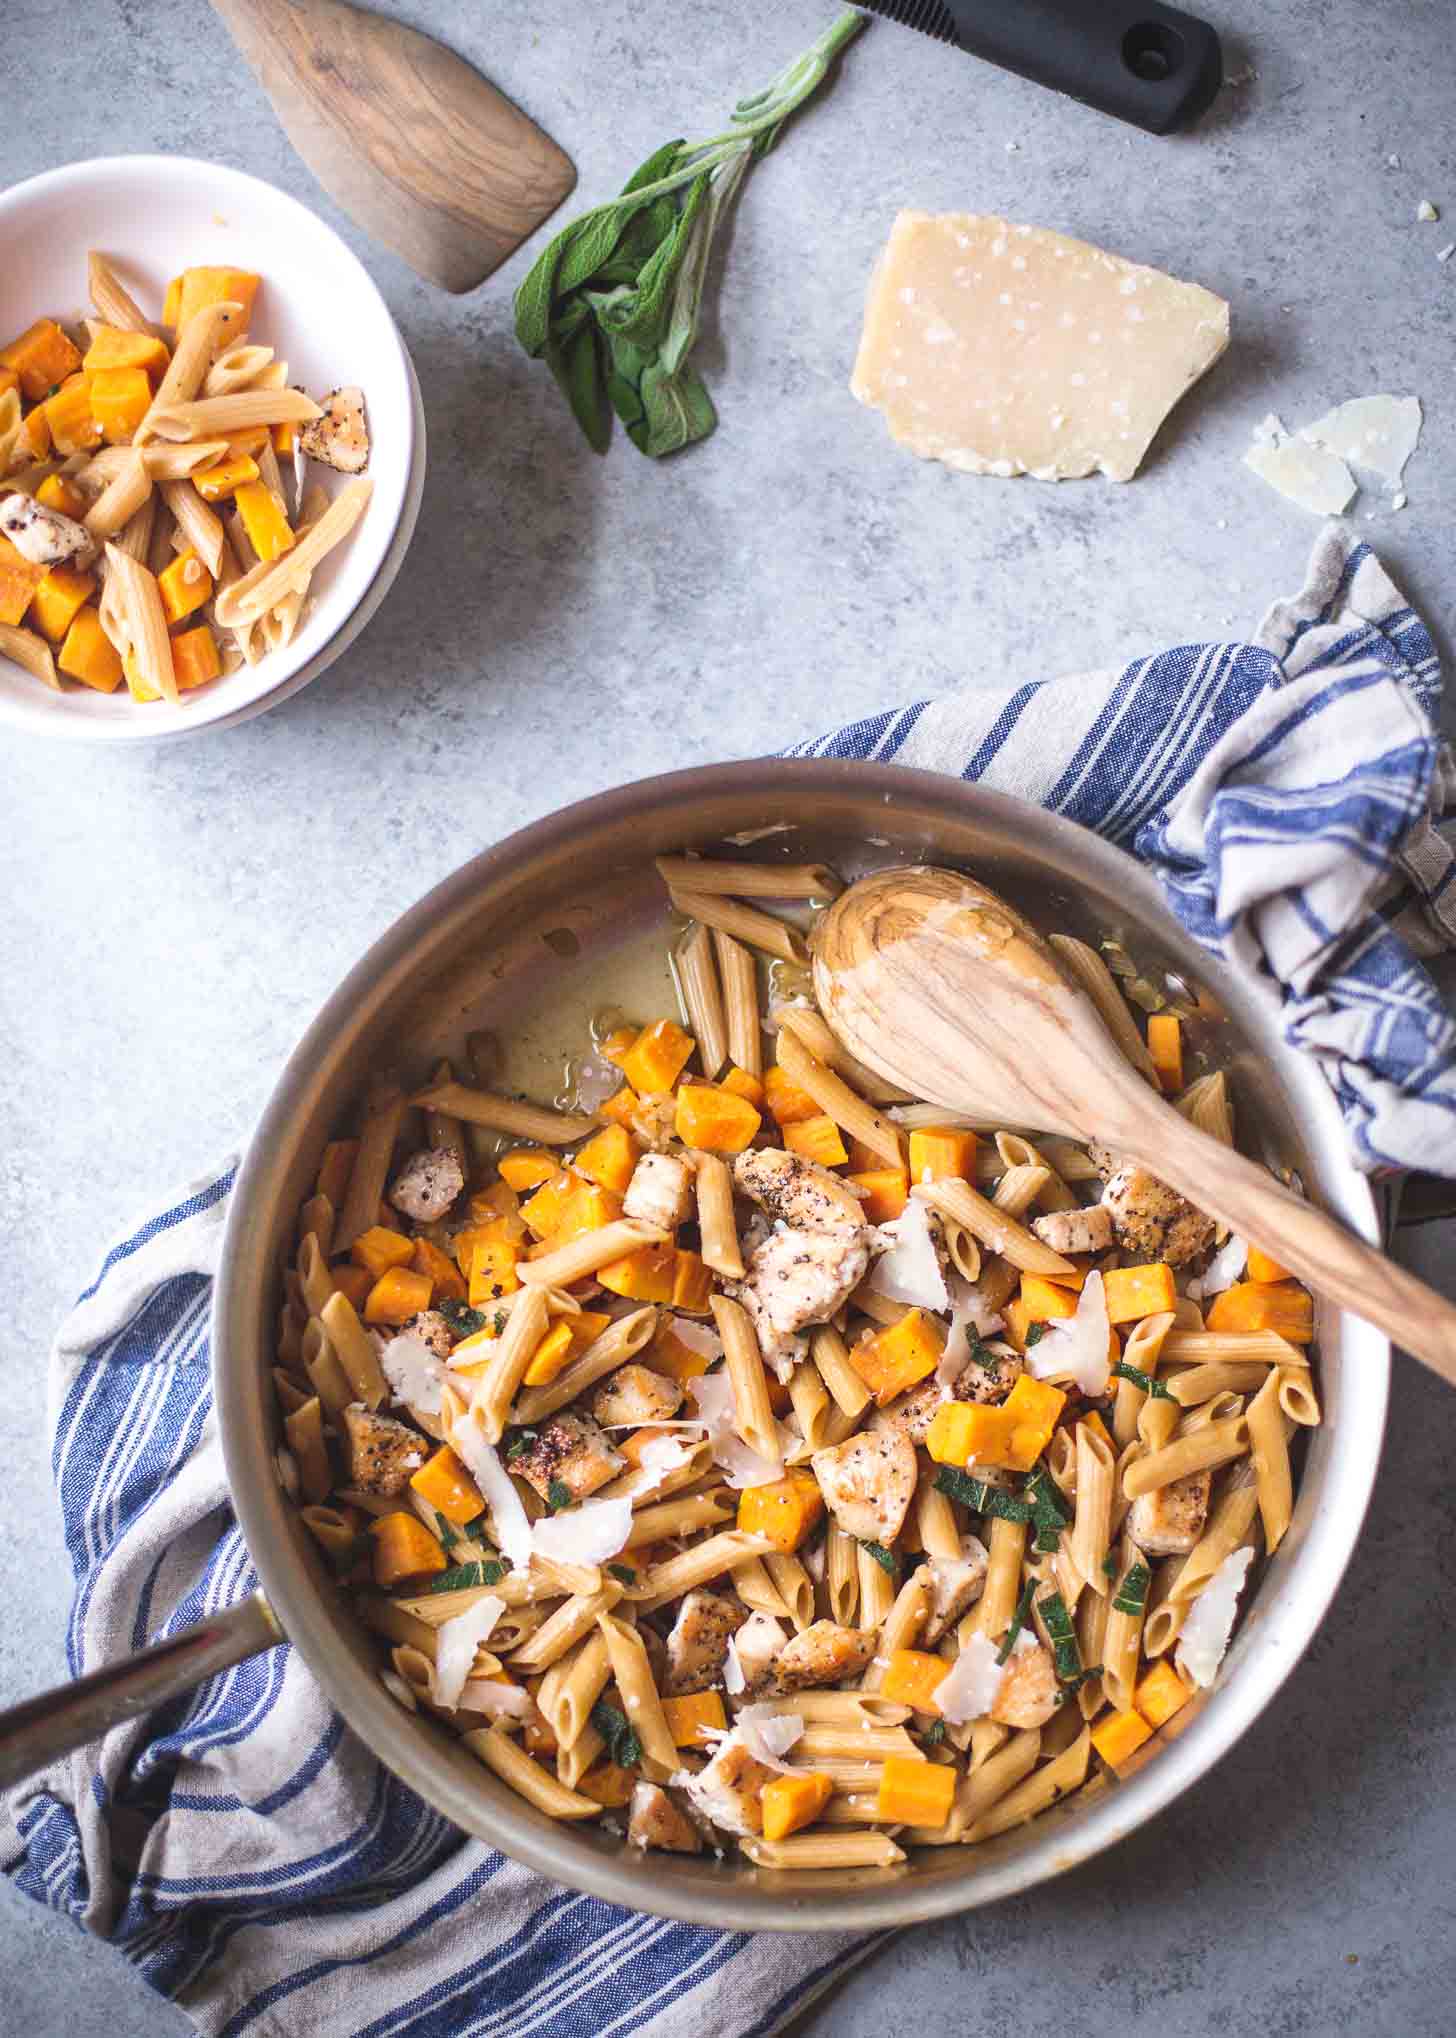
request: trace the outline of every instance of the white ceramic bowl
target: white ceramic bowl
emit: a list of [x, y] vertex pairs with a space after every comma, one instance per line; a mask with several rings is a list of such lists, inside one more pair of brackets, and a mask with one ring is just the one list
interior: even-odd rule
[[55, 695], [8, 661], [0, 660], [0, 722], [29, 733], [85, 741], [163, 740], [245, 720], [297, 691], [342, 653], [382, 599], [402, 560], [418, 507], [425, 461], [423, 416], [407, 353], [382, 296], [359, 261], [331, 229], [293, 198], [251, 175], [216, 164], [176, 156], [141, 155], [91, 160], [42, 174], [0, 194], [0, 320], [19, 331], [43, 314], [74, 321], [87, 314], [86, 254], [93, 247], [113, 258], [146, 311], [159, 313], [167, 280], [189, 265], [229, 263], [263, 275], [252, 333], [288, 361], [290, 378], [316, 394], [347, 382], [363, 387], [370, 421], [373, 495], [365, 517], [321, 566], [312, 583], [312, 605], [287, 649], [184, 697], [180, 705], [134, 703], [124, 689], [107, 696], [74, 684]]

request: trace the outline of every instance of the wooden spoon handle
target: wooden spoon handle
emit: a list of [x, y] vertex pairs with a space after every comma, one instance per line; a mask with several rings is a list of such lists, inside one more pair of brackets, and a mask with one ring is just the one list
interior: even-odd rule
[[1163, 1109], [1151, 1126], [1140, 1124], [1139, 1132], [1155, 1131], [1156, 1139], [1119, 1139], [1119, 1148], [1274, 1258], [1321, 1295], [1378, 1327], [1448, 1383], [1456, 1386], [1456, 1307], [1394, 1262], [1278, 1182], [1263, 1169], [1201, 1131], [1171, 1109]]

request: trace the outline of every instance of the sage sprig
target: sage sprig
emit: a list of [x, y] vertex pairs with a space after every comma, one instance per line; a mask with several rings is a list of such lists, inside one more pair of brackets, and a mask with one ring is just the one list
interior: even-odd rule
[[615, 412], [640, 450], [655, 459], [707, 436], [717, 423], [713, 402], [689, 358], [697, 338], [704, 285], [714, 236], [750, 165], [773, 146], [786, 119], [818, 89], [834, 59], [864, 24], [864, 16], [847, 11], [765, 89], [737, 103], [726, 131], [700, 142], [670, 141], [642, 163], [617, 198], [586, 213], [554, 237], [523, 282], [514, 301], [517, 338], [529, 356], [545, 359], [593, 450], [606, 451]]

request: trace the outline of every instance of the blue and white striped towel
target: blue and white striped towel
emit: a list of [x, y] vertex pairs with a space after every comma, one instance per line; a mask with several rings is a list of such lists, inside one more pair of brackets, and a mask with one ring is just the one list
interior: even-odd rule
[[[109, 1939], [208, 2033], [346, 2038], [610, 2038], [765, 2037], [875, 1942], [724, 1934], [644, 1917], [548, 1885], [454, 1830], [382, 1770], [328, 1709], [294, 1651], [280, 1647], [25, 1785], [0, 1808], [0, 1858], [20, 1888]], [[1417, 956], [1456, 947], [1456, 857], [1436, 825], [1456, 801], [1456, 774], [1432, 731], [1440, 682], [1430, 638], [1367, 549], [1331, 530], [1317, 546], [1306, 591], [1271, 611], [1253, 644], [1185, 646], [1110, 674], [915, 705], [805, 746], [805, 754], [888, 758], [971, 777], [1040, 801], [1132, 846], [1157, 866], [1177, 912], [1211, 947], [1264, 973], [1295, 1037], [1325, 1060], [1364, 1162], [1456, 1170], [1456, 1032]], [[232, 1168], [201, 1182], [115, 1245], [61, 1332], [50, 1370], [56, 1473], [77, 1587], [68, 1654], [77, 1675], [237, 1600], [256, 1582], [229, 1507], [208, 1387], [207, 1308]]]

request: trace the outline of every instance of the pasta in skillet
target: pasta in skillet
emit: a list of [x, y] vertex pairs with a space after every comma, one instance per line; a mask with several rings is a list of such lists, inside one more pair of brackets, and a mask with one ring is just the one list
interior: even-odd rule
[[[286, 1473], [323, 1554], [381, 1640], [383, 1679], [400, 1704], [440, 1719], [504, 1782], [551, 1816], [614, 1824], [635, 1845], [675, 1851], [734, 1848], [770, 1869], [893, 1866], [911, 1845], [974, 1845], [1137, 1763], [1216, 1677], [1251, 1562], [1286, 1533], [1292, 1505], [1291, 1437], [1320, 1417], [1308, 1361], [1313, 1305], [1305, 1289], [1140, 1168], [1026, 1127], [973, 1127], [886, 1086], [846, 1054], [811, 1003], [801, 928], [758, 902], [827, 900], [839, 881], [822, 868], [662, 858], [671, 903], [690, 919], [676, 959], [685, 1013], [606, 1031], [593, 1049], [622, 1079], [598, 1110], [559, 1112], [493, 1091], [486, 1039], [410, 1093], [386, 1076], [371, 1088], [355, 1133], [330, 1145], [301, 1217], [277, 1345]], [[1144, 1032], [1101, 957], [1081, 944], [1062, 945], [1137, 1067], [1203, 1123], [1233, 1137], [1231, 1100], [1217, 1071], [1185, 1084], [1178, 1016]]]

